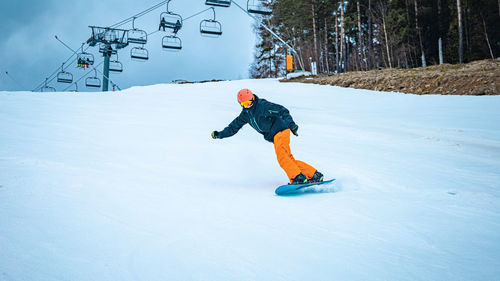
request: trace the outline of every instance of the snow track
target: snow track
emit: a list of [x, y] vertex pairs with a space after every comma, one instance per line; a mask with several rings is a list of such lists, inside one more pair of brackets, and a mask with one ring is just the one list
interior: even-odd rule
[[[305, 84], [283, 83], [271, 79], [235, 81], [186, 85], [159, 85], [132, 88], [119, 93], [42, 93], [0, 92], [0, 280], [498, 280], [500, 270], [500, 96], [417, 96]], [[222, 130], [240, 111], [234, 95], [241, 88], [250, 88], [262, 98], [287, 106], [299, 127], [299, 137], [292, 137], [291, 147], [295, 157], [310, 163], [330, 178], [337, 178], [332, 188], [324, 192], [285, 197], [274, 196], [274, 189], [287, 179], [277, 163], [273, 147], [247, 125], [233, 138], [218, 140], [210, 139], [211, 130]]]

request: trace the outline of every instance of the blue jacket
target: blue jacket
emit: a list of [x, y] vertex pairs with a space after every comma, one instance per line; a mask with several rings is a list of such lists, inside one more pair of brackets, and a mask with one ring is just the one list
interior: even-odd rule
[[262, 134], [267, 141], [273, 142], [275, 135], [279, 132], [296, 126], [288, 110], [284, 107], [280, 105], [272, 103], [264, 99], [261, 99], [256, 96], [253, 105], [249, 108], [243, 108], [239, 116], [234, 119], [226, 128], [219, 133], [218, 138], [224, 138], [232, 136], [238, 132], [244, 125], [248, 123], [258, 132]]

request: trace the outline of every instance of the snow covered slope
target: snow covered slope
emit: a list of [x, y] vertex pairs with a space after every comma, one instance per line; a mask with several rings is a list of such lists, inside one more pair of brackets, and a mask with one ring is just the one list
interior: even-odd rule
[[[500, 270], [500, 96], [417, 96], [305, 84], [280, 83], [276, 80], [242, 80], [238, 81], [184, 85], [160, 85], [133, 88], [117, 93], [24, 93], [0, 92], [0, 280], [499, 280]], [[275, 196], [274, 189], [288, 180], [275, 159], [273, 146], [247, 125], [233, 138], [218, 140], [210, 139], [211, 130], [222, 130], [241, 111], [234, 95], [241, 88], [250, 88], [259, 96], [287, 107], [299, 126], [299, 137], [292, 136], [291, 148], [296, 158], [309, 162], [327, 176], [339, 179], [325, 192], [286, 197]]]

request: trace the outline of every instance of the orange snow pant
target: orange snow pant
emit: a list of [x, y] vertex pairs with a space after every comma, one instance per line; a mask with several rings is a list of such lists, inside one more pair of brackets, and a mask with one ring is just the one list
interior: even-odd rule
[[308, 179], [312, 178], [317, 169], [299, 160], [295, 160], [291, 152], [289, 144], [290, 144], [290, 129], [285, 130], [281, 131], [274, 136], [274, 144], [275, 150], [279, 164], [286, 173], [291, 182], [295, 177], [301, 173], [303, 173]]

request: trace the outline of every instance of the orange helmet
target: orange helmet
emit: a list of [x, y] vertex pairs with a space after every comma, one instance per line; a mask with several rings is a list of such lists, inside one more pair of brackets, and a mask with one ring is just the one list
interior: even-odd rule
[[253, 103], [255, 99], [255, 97], [253, 93], [248, 89], [243, 89], [238, 92], [237, 97], [238, 102], [242, 107], [249, 108]]

